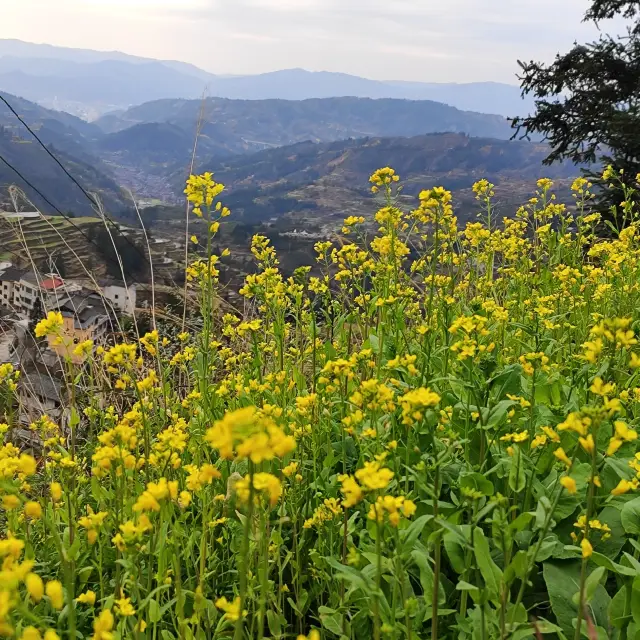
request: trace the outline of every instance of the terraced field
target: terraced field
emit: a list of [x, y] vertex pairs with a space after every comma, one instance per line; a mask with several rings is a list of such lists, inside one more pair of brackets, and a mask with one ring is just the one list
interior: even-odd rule
[[35, 219], [11, 220], [0, 219], [0, 259], [10, 261], [20, 266], [28, 266], [32, 260], [42, 270], [48, 264], [64, 264], [64, 276], [75, 277], [86, 274], [83, 265], [92, 270], [95, 275], [102, 275], [105, 270], [104, 260], [100, 256], [98, 251], [87, 238], [89, 227], [102, 224], [99, 219], [87, 217], [73, 219], [73, 224], [60, 217], [42, 217]]
[[[103, 224], [100, 219], [93, 217], [77, 217], [69, 221], [57, 216], [43, 216], [39, 218], [19, 220], [0, 218], [0, 260], [13, 262], [16, 266], [27, 267], [33, 263], [44, 272], [51, 270], [50, 266], [55, 264], [63, 276], [69, 278], [85, 278], [87, 269], [95, 276], [104, 276], [107, 272], [107, 260], [100, 250], [99, 241], [95, 240], [95, 233]], [[160, 284], [172, 284], [177, 269], [181, 269], [184, 249], [174, 239], [163, 238], [161, 233], [153, 232], [157, 241], [151, 240], [151, 252], [156, 280]], [[127, 228], [121, 233], [138, 246], [144, 247], [145, 243], [142, 230]]]

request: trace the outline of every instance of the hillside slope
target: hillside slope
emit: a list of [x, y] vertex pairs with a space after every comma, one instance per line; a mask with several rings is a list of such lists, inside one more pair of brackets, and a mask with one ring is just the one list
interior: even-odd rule
[[[299, 228], [305, 228], [307, 222], [332, 226], [346, 215], [357, 214], [371, 208], [371, 195], [367, 187], [369, 174], [381, 166], [393, 166], [402, 177], [406, 196], [414, 196], [426, 186], [443, 185], [452, 190], [460, 202], [460, 212], [468, 216], [475, 207], [471, 186], [478, 179], [487, 178], [497, 185], [498, 201], [511, 206], [523, 203], [535, 188], [535, 181], [542, 175], [566, 181], [580, 172], [573, 164], [565, 163], [543, 168], [542, 162], [548, 153], [546, 145], [520, 141], [505, 141], [482, 138], [471, 138], [461, 134], [446, 133], [404, 138], [373, 138], [318, 144], [308, 142], [260, 152], [249, 156], [237, 156], [225, 161], [209, 161], [203, 168], [215, 172], [216, 179], [229, 186], [228, 203], [243, 220], [254, 223], [285, 217], [299, 222]], [[172, 182], [176, 191], [182, 183], [184, 173], [177, 172]]]
[[[54, 205], [64, 212], [82, 215], [92, 215], [94, 212], [88, 200], [57, 164], [52, 160], [37, 142], [29, 137], [20, 137], [13, 131], [0, 126], [0, 155], [16, 169]], [[108, 175], [99, 170], [95, 165], [62, 150], [56, 149], [57, 157], [67, 169], [88, 191], [97, 194], [108, 210], [114, 213], [128, 207], [117, 183]], [[10, 185], [18, 185], [32, 202], [45, 213], [53, 213], [54, 209], [24, 182], [4, 162], [0, 162], [0, 205], [8, 200], [7, 190]]]
[[131, 108], [119, 116], [109, 116], [95, 122], [106, 132], [114, 132], [136, 124], [154, 122], [169, 122], [193, 132], [201, 112], [206, 123], [223, 125], [228, 133], [240, 136], [248, 142], [263, 146], [289, 144], [303, 140], [324, 141], [375, 135], [395, 136], [447, 131], [499, 138], [508, 138], [512, 134], [508, 122], [500, 116], [461, 111], [438, 102], [356, 98], [340, 98], [312, 99], [302, 101], [282, 100], [232, 100], [213, 98], [207, 99], [203, 105], [202, 100], [164, 100], [154, 101]]

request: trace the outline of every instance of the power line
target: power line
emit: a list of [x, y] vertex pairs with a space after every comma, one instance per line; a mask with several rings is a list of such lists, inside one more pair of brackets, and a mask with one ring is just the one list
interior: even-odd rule
[[[61, 216], [85, 238], [89, 243], [95, 245], [102, 253], [102, 248], [93, 240], [65, 214], [54, 204], [14, 166], [0, 154], [0, 161], [4, 163], [9, 168], [46, 203]], [[119, 262], [105, 254], [102, 254], [102, 256], [120, 269], [121, 266]], [[147, 286], [141, 283], [133, 277], [129, 276], [134, 283], [148, 290]], [[148, 264], [150, 262], [145, 258]], [[127, 237], [123, 235], [125, 239]]]
[[0, 99], [9, 109], [13, 114], [31, 134], [38, 142], [47, 153], [83, 193], [88, 198], [92, 205], [97, 207], [98, 203], [94, 197], [90, 195], [74, 177], [69, 172], [59, 160], [48, 148], [39, 137], [16, 111], [1, 93], [0, 95]]
[[0, 93], [0, 99], [36, 140], [45, 151], [81, 191], [89, 201], [93, 207], [97, 208], [102, 216], [118, 231], [121, 236], [147, 263], [151, 269], [152, 265], [146, 255], [122, 232], [114, 221], [108, 217], [106, 213], [100, 210], [99, 204], [95, 198], [88, 192], [64, 166], [57, 157], [44, 143], [28, 124], [16, 111], [3, 95]]

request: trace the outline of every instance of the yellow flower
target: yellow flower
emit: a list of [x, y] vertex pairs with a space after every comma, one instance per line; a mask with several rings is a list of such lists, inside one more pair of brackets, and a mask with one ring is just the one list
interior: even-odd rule
[[632, 482], [622, 479], [618, 484], [611, 492], [612, 495], [617, 496], [622, 495], [626, 493], [635, 488]]
[[39, 338], [58, 333], [62, 328], [64, 323], [62, 314], [58, 311], [50, 311], [47, 316], [47, 318], [40, 321], [35, 328], [35, 335]]
[[593, 553], [593, 548], [590, 542], [585, 538], [583, 538], [580, 544], [582, 551], [582, 557], [586, 559], [590, 557]]
[[521, 443], [526, 441], [529, 437], [528, 432], [524, 431], [520, 432], [515, 432], [506, 434], [500, 438], [501, 441], [517, 443]]
[[615, 454], [618, 449], [622, 446], [623, 440], [615, 437], [611, 437], [606, 453], [607, 456], [611, 456]]
[[297, 472], [299, 464], [295, 462], [293, 462], [288, 465], [282, 469], [282, 472], [285, 477], [289, 477], [293, 475]]
[[594, 340], [585, 342], [582, 346], [584, 350], [583, 358], [588, 362], [593, 364], [597, 361], [602, 353], [604, 344], [601, 338], [597, 338]]
[[20, 504], [20, 500], [17, 495], [10, 494], [3, 496], [2, 501], [3, 508], [8, 511], [17, 508]]
[[38, 629], [32, 626], [27, 626], [23, 631], [20, 640], [41, 640], [42, 637]]
[[571, 461], [566, 454], [563, 448], [561, 447], [554, 451], [554, 456], [559, 460], [564, 463], [567, 467], [571, 467], [572, 463]]
[[586, 438], [582, 437], [578, 438], [580, 444], [584, 450], [588, 453], [592, 454], [595, 449], [595, 443], [592, 435], [590, 433]]
[[546, 436], [548, 437], [550, 441], [556, 443], [560, 443], [560, 438], [558, 434], [551, 428], [547, 426], [542, 426], [541, 429]]
[[553, 181], [548, 178], [542, 178], [537, 181], [537, 185], [540, 190], [546, 191], [552, 188], [553, 186]]
[[[280, 480], [272, 474], [260, 472], [253, 474], [253, 487], [254, 499], [259, 498], [258, 494], [262, 492], [268, 497], [270, 505], [273, 506], [278, 502], [282, 494], [282, 485]], [[243, 503], [247, 503], [251, 494], [251, 476], [248, 475], [244, 478], [237, 481], [235, 488], [238, 497]]]
[[577, 487], [576, 483], [574, 479], [568, 476], [563, 476], [560, 480], [560, 484], [567, 490], [569, 494], [574, 495], [577, 491]]
[[44, 594], [44, 584], [41, 578], [37, 574], [33, 573], [28, 573], [25, 579], [25, 586], [31, 597], [34, 602], [39, 602], [42, 598]]
[[590, 387], [590, 391], [596, 395], [605, 396], [609, 396], [616, 391], [615, 390], [616, 385], [613, 383], [604, 383], [601, 377], [596, 377]]
[[58, 580], [53, 580], [46, 583], [45, 592], [49, 598], [54, 609], [61, 610], [64, 604], [64, 594], [62, 585]]
[[215, 601], [215, 606], [225, 612], [223, 617], [231, 622], [235, 622], [241, 618], [246, 616], [247, 612], [246, 610], [241, 611], [241, 601], [240, 597], [236, 597], [233, 602], [228, 602], [226, 597], [222, 597]]
[[198, 240], [197, 236], [193, 235], [190, 238], [191, 242], [194, 244], [198, 244]]
[[248, 458], [255, 464], [278, 457], [283, 457], [295, 449], [296, 444], [294, 438], [288, 435], [269, 417], [258, 414], [255, 407], [251, 406], [228, 412], [207, 431], [205, 438], [212, 447], [218, 450], [222, 458], [240, 460]]
[[614, 426], [616, 437], [625, 441], [629, 442], [634, 441], [638, 438], [638, 433], [634, 430], [629, 428], [625, 422], [619, 420], [614, 422]]
[[371, 176], [369, 181], [373, 184], [372, 191], [375, 193], [381, 186], [388, 186], [395, 182], [399, 182], [399, 177], [392, 168], [385, 167], [375, 171]]
[[86, 604], [93, 606], [96, 600], [96, 593], [90, 590], [88, 590], [76, 598], [77, 603]]
[[587, 416], [582, 416], [580, 412], [571, 412], [562, 423], [558, 424], [557, 429], [559, 431], [569, 430], [577, 433], [581, 436], [587, 435], [592, 420]]
[[367, 489], [370, 490], [385, 489], [394, 476], [394, 472], [387, 468], [382, 468], [380, 463], [376, 461], [374, 462], [365, 462], [363, 468], [356, 471], [355, 476], [359, 483]]
[[105, 609], [100, 614], [93, 622], [93, 627], [94, 633], [91, 640], [113, 640], [113, 635], [111, 632], [114, 625], [114, 619], [113, 615], [109, 609]]
[[24, 513], [26, 517], [30, 519], [37, 520], [41, 518], [42, 514], [42, 509], [41, 505], [37, 502], [33, 501], [28, 501], [24, 506]]
[[50, 629], [46, 630], [44, 636], [44, 640], [60, 640], [60, 637], [54, 630]]
[[114, 601], [116, 611], [120, 616], [127, 617], [133, 616], [136, 612], [134, 608], [131, 603], [130, 598], [123, 597]]
[[440, 396], [429, 388], [422, 387], [405, 393], [400, 399], [400, 403], [402, 407], [402, 423], [409, 426], [422, 419], [425, 409], [435, 407], [440, 401]]
[[341, 492], [344, 497], [342, 503], [345, 508], [348, 508], [356, 505], [363, 499], [364, 493], [354, 477], [349, 475], [339, 475], [338, 480], [341, 484]]
[[57, 502], [61, 500], [63, 493], [63, 489], [61, 484], [57, 482], [52, 482], [50, 485], [50, 494], [54, 502]]
[[88, 339], [78, 344], [73, 350], [73, 354], [79, 357], [84, 357], [88, 355], [91, 351], [94, 345], [92, 340]]
[[531, 449], [535, 449], [546, 444], [548, 440], [547, 436], [543, 434], [538, 434], [540, 435], [535, 436], [533, 440], [531, 442]]

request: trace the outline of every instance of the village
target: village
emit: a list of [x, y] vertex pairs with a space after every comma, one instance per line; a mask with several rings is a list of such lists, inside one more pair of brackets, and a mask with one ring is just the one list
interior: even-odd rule
[[[65, 422], [62, 378], [66, 362], [79, 366], [83, 359], [75, 352], [78, 345], [88, 340], [96, 344], [105, 343], [111, 335], [120, 332], [123, 320], [134, 315], [137, 301], [136, 286], [108, 278], [94, 279], [66, 279], [55, 273], [42, 273], [34, 268], [21, 269], [8, 261], [0, 264], [0, 363], [12, 365], [20, 374], [18, 386], [19, 421], [24, 429], [44, 415], [56, 421]], [[61, 313], [63, 320], [63, 328], [59, 336], [39, 339], [35, 335], [33, 329], [36, 323], [51, 311]]]

